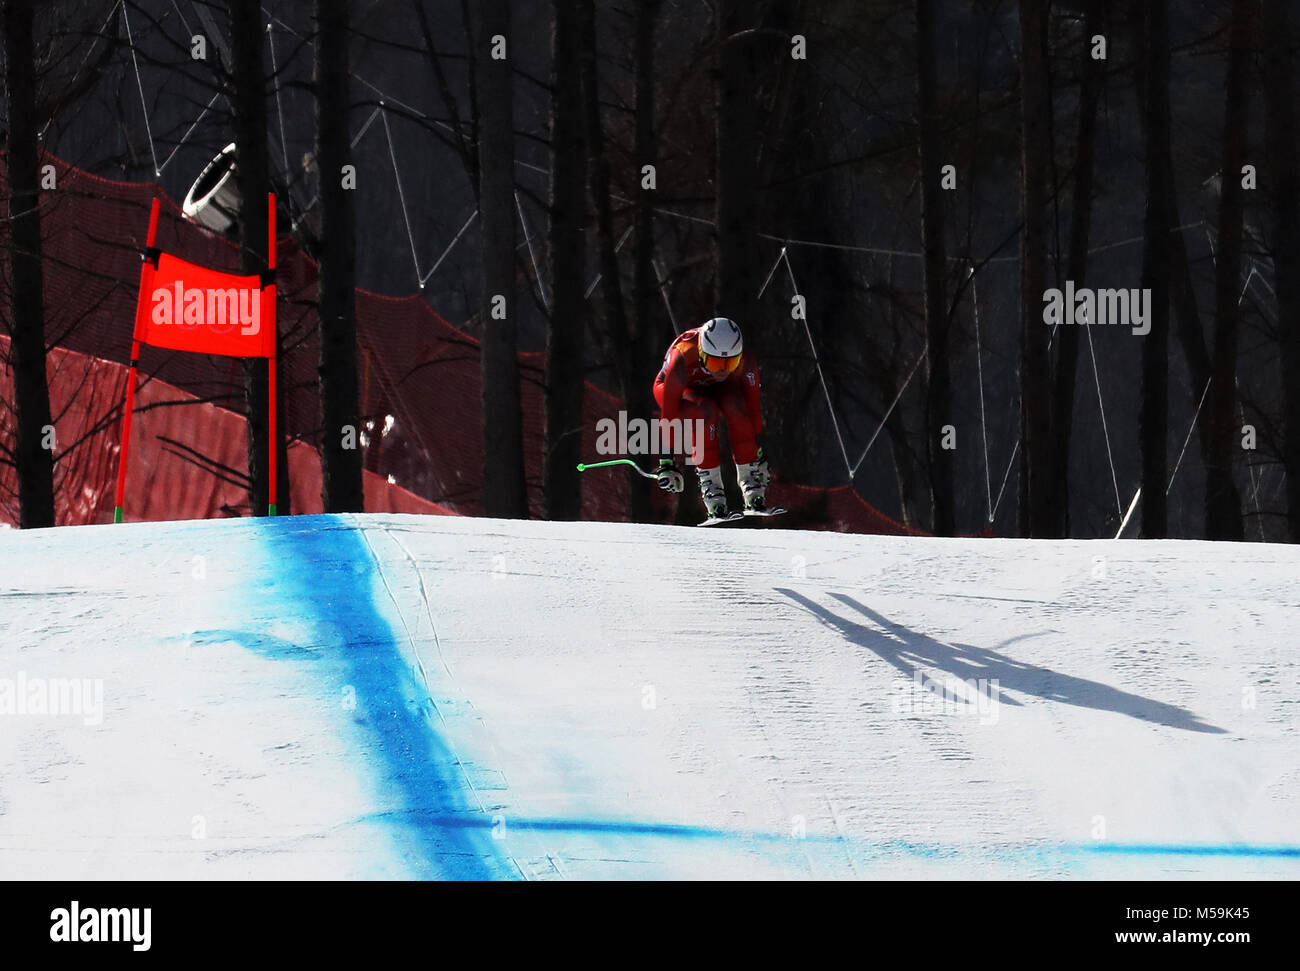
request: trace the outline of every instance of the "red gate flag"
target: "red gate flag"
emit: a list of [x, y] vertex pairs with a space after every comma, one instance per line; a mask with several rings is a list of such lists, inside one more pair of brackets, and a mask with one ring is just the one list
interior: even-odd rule
[[241, 275], [218, 272], [162, 252], [155, 247], [160, 203], [156, 197], [151, 206], [127, 381], [115, 498], [114, 523], [123, 522], [128, 455], [140, 345], [205, 354], [268, 359], [268, 439], [269, 516], [277, 515], [276, 316], [275, 258], [276, 240], [275, 196], [268, 194], [268, 262], [263, 274]]
[[206, 354], [240, 357], [273, 357], [275, 352], [275, 286], [258, 275], [238, 275], [218, 272], [165, 253], [158, 253], [155, 261], [147, 258], [143, 266], [135, 322], [134, 339], [150, 346]]

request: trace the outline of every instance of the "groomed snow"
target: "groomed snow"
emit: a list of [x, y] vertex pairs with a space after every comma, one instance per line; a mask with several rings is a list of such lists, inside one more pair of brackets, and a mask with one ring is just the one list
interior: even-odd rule
[[710, 529], [369, 515], [84, 527], [0, 534], [0, 876], [7, 878], [509, 878], [1300, 877], [1300, 668], [1297, 661], [1300, 549], [1250, 544], [909, 539], [765, 529]]

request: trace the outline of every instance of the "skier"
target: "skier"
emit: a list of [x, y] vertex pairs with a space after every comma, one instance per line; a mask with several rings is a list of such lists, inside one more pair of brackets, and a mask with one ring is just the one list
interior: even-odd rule
[[[770, 477], [767, 462], [756, 439], [762, 430], [759, 371], [753, 356], [744, 353], [741, 331], [732, 319], [718, 317], [679, 335], [668, 349], [652, 389], [664, 420], [682, 419], [682, 424], [702, 418], [705, 440], [696, 444], [692, 458], [709, 521], [730, 518], [721, 471], [718, 436], [720, 421], [725, 421], [746, 512], [767, 513], [766, 490]], [[684, 478], [670, 457], [661, 459], [656, 483], [665, 490], [679, 494], [684, 488]]]

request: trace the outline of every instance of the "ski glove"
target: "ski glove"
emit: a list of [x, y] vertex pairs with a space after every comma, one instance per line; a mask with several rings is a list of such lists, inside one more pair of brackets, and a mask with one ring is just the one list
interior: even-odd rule
[[680, 493], [684, 491], [685, 485], [683, 475], [675, 466], [671, 460], [661, 458], [657, 475], [657, 485], [663, 490], [674, 493]]

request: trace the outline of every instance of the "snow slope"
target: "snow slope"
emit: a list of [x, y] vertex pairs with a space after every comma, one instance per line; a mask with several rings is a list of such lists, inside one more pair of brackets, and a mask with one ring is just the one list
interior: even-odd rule
[[[725, 530], [373, 515], [101, 526], [0, 534], [0, 878], [401, 878], [1300, 877], [1300, 667], [1295, 656], [1300, 549], [1278, 546], [1173, 542], [1046, 542], [893, 538], [766, 529]], [[77, 679], [85, 694], [57, 696], [58, 679]], [[33, 713], [43, 688], [57, 712]]]

